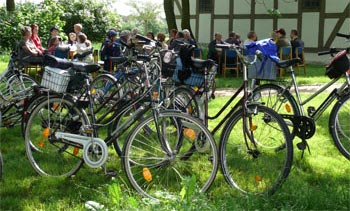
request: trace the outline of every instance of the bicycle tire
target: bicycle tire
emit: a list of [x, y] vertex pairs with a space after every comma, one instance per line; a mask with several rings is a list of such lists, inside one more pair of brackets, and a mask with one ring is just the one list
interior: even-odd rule
[[41, 175], [55, 177], [67, 177], [76, 173], [83, 163], [83, 157], [82, 146], [74, 146], [68, 142], [64, 142], [55, 138], [54, 133], [57, 132], [68, 132], [70, 133], [84, 135], [80, 128], [88, 124], [88, 118], [85, 113], [76, 107], [76, 102], [67, 97], [52, 97], [39, 103], [33, 110], [28, 119], [25, 131], [25, 141], [27, 157], [35, 171]]
[[333, 141], [337, 148], [346, 159], [350, 160], [350, 129], [349, 131], [350, 125], [349, 119], [350, 117], [350, 94], [348, 93], [340, 98], [335, 104], [330, 114], [329, 123], [329, 128]]
[[119, 88], [121, 87], [117, 80], [113, 75], [109, 74], [103, 74], [96, 77], [91, 83], [91, 90], [92, 96], [94, 100], [94, 113], [96, 117], [97, 124], [109, 124], [113, 120], [114, 116], [113, 114], [116, 110], [116, 105], [120, 100], [123, 90]]
[[[236, 189], [245, 194], [264, 195], [272, 195], [288, 176], [291, 168], [293, 157], [293, 146], [288, 128], [282, 117], [268, 107], [255, 105], [250, 105], [247, 110], [256, 111], [247, 115], [247, 122], [251, 117], [252, 126], [243, 125], [243, 108], [237, 110], [230, 118], [225, 125], [220, 138], [219, 147], [219, 154], [221, 167], [225, 180], [231, 187]], [[250, 131], [246, 133], [247, 142], [246, 143], [244, 137], [243, 126], [245, 131]]]
[[[264, 84], [259, 86], [252, 91], [254, 101], [264, 103], [263, 105], [270, 108], [280, 114], [286, 114], [290, 115], [299, 116], [301, 115], [300, 109], [297, 102], [289, 90], [285, 90], [285, 88], [275, 84]], [[294, 137], [293, 130], [293, 124], [290, 120], [286, 119], [285, 120], [289, 128], [292, 135], [292, 139]]]
[[3, 168], [3, 160], [1, 150], [0, 152], [0, 180], [2, 178]]
[[[130, 183], [142, 196], [161, 201], [165, 199], [179, 199], [183, 185], [183, 178], [195, 177], [196, 185], [200, 192], [204, 192], [208, 190], [215, 178], [218, 167], [218, 158], [215, 141], [208, 130], [201, 121], [187, 114], [176, 111], [160, 111], [156, 118], [151, 116], [138, 123], [129, 135], [123, 150], [122, 162], [127, 177]], [[156, 130], [155, 119], [162, 127], [160, 128], [163, 145], [160, 144]]]
[[203, 113], [199, 113], [203, 110], [199, 108], [199, 104], [200, 104], [196, 98], [195, 99], [195, 94], [194, 90], [188, 87], [182, 86], [178, 86], [171, 92], [169, 97], [171, 100], [170, 108], [181, 111], [182, 112], [190, 114], [192, 116], [199, 118], [199, 117], [203, 117]]

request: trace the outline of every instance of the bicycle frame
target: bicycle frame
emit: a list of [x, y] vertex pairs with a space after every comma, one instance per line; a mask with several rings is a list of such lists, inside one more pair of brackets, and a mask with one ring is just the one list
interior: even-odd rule
[[[300, 93], [294, 72], [293, 68], [290, 65], [289, 70], [290, 71], [292, 76], [292, 80], [289, 83], [285, 88], [285, 90], [290, 90], [292, 86], [295, 88], [296, 99], [301, 112], [301, 116], [306, 116], [305, 110], [304, 109], [304, 105], [311, 101], [317, 96], [334, 84], [341, 78], [336, 78], [331, 80], [331, 81], [324, 85], [314, 93], [310, 96], [303, 100], [301, 98]], [[346, 79], [346, 80], [339, 88], [335, 88], [321, 104], [310, 116], [315, 121], [319, 120], [318, 119], [329, 106], [335, 99], [343, 94], [350, 86], [350, 71], [347, 71], [345, 75]]]

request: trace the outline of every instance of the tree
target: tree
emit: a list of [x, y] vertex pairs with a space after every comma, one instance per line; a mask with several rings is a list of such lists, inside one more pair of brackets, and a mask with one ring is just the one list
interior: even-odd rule
[[190, 32], [193, 39], [194, 37], [194, 35], [193, 35], [190, 23], [190, 9], [189, 0], [184, 0], [180, 1], [182, 2], [182, 16], [181, 25], [182, 29], [188, 29]]
[[161, 6], [160, 4], [156, 4], [148, 1], [147, 2], [136, 0], [130, 0], [130, 2], [126, 4], [128, 5], [134, 10], [133, 14], [129, 16], [129, 20], [134, 22], [136, 27], [140, 29], [141, 32], [145, 33], [149, 31], [155, 32], [162, 31], [166, 31], [165, 27], [164, 20], [162, 20], [160, 16], [161, 10]]
[[165, 0], [163, 1], [164, 13], [165, 11], [167, 25], [169, 30], [173, 29], [177, 29], [176, 18], [175, 19], [174, 6], [174, 1], [172, 0]]
[[10, 12], [15, 11], [15, 0], [6, 0], [6, 10]]

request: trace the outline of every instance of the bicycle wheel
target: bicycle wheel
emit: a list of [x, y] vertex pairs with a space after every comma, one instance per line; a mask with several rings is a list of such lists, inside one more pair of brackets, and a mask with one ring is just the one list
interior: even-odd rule
[[282, 118], [274, 111], [269, 108], [262, 106], [253, 105], [248, 107], [248, 111], [255, 111], [253, 112], [248, 112], [245, 118], [247, 122], [243, 124], [243, 110], [241, 109], [235, 112], [226, 124], [220, 137], [219, 152], [221, 166], [225, 179], [231, 187], [235, 188], [246, 194], [265, 194], [270, 195], [274, 193], [276, 189], [280, 186], [287, 177], [291, 168], [293, 156], [293, 148], [288, 128]]
[[347, 94], [338, 100], [336, 104], [334, 106], [331, 112], [329, 120], [329, 129], [332, 136], [334, 142], [339, 151], [341, 152], [343, 156], [349, 160], [350, 160], [350, 120], [349, 122], [350, 116], [350, 94]]
[[215, 178], [218, 166], [218, 159], [215, 142], [207, 128], [197, 119], [187, 114], [174, 111], [161, 111], [155, 118], [152, 116], [145, 119], [139, 123], [129, 135], [124, 147], [122, 160], [124, 169], [128, 179], [133, 187], [143, 196], [158, 200], [179, 198], [183, 187], [183, 180], [187, 178], [196, 178], [196, 186], [201, 192], [205, 192], [210, 186]]
[[0, 180], [2, 178], [2, 174], [3, 162], [1, 151], [0, 152]]
[[[278, 113], [281, 114], [295, 115], [300, 116], [300, 110], [296, 101], [289, 91], [278, 85], [274, 84], [264, 84], [260, 86], [259, 86], [253, 90], [252, 95], [253, 93], [253, 100], [255, 101], [264, 103], [264, 106], [268, 107], [272, 109]], [[290, 120], [286, 119], [285, 120], [292, 133], [293, 130], [293, 124]]]
[[114, 118], [113, 113], [117, 110], [118, 106], [117, 104], [120, 102], [121, 97], [123, 94], [123, 89], [120, 88], [120, 85], [115, 77], [109, 74], [103, 74], [98, 76], [93, 80], [91, 84], [92, 94], [94, 101], [94, 111], [96, 118], [98, 124], [106, 124], [110, 122]]
[[182, 112], [187, 113], [195, 117], [200, 118], [198, 117], [203, 117], [202, 110], [199, 106], [200, 104], [196, 98], [195, 97], [195, 93], [193, 89], [187, 87], [181, 86], [175, 88], [175, 90], [171, 92], [170, 96], [171, 102], [171, 108], [173, 108]]
[[54, 136], [55, 132], [68, 132], [68, 133], [84, 135], [80, 129], [88, 123], [88, 117], [75, 106], [75, 102], [67, 98], [53, 97], [39, 103], [33, 110], [30, 115], [27, 122], [25, 132], [25, 140], [27, 156], [34, 169], [41, 175], [51, 176], [55, 177], [72, 175], [80, 168], [83, 163], [83, 157], [82, 146], [58, 139]]

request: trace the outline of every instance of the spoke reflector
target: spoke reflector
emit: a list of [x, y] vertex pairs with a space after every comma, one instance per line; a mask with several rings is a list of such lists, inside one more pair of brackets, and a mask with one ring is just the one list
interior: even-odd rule
[[196, 134], [194, 130], [193, 129], [185, 128], [184, 131], [185, 136], [191, 140], [194, 140], [196, 138]]
[[43, 143], [45, 142], [39, 141], [38, 144], [39, 147], [43, 148], [45, 144]]
[[152, 181], [152, 175], [149, 169], [145, 167], [146, 168], [143, 168], [142, 172], [144, 179], [148, 182]]
[[50, 131], [48, 127], [46, 127], [45, 129], [44, 127], [43, 134], [43, 138], [46, 139], [49, 137], [49, 133]]
[[260, 182], [262, 181], [262, 177], [258, 175], [255, 176], [255, 181]]
[[290, 113], [291, 111], [291, 106], [287, 103], [285, 106], [287, 112]]
[[79, 152], [79, 148], [78, 147], [74, 147], [73, 151], [73, 155], [77, 155]]

